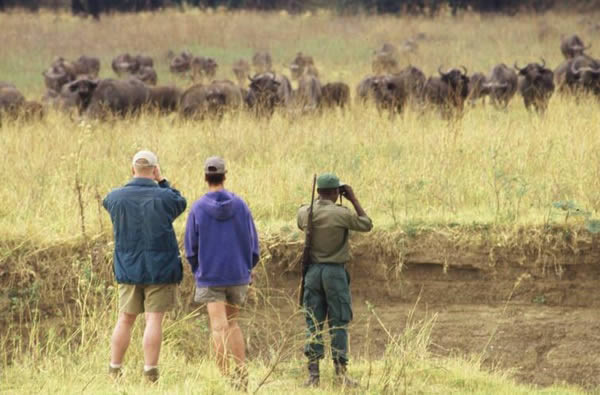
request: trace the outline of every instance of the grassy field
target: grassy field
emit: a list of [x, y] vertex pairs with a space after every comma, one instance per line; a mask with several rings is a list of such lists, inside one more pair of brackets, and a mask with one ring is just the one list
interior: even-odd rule
[[[411, 110], [391, 121], [373, 109], [353, 106], [352, 111], [291, 120], [278, 114], [270, 122], [258, 121], [245, 114], [226, 117], [222, 122], [186, 123], [176, 118], [146, 114], [140, 118], [101, 123], [74, 120], [53, 111], [41, 122], [5, 124], [0, 128], [0, 167], [4, 175], [0, 198], [1, 265], [18, 261], [12, 254], [23, 244], [44, 248], [85, 238], [106, 237], [112, 227], [100, 201], [110, 189], [128, 182], [130, 157], [142, 147], [157, 151], [163, 172], [191, 202], [205, 193], [201, 166], [206, 157], [217, 154], [229, 161], [228, 187], [249, 202], [262, 236], [283, 234], [296, 239], [295, 218], [296, 208], [309, 199], [311, 174], [333, 170], [354, 189], [379, 230], [478, 224], [515, 228], [565, 222], [565, 214], [551, 205], [558, 201], [573, 201], [596, 218], [600, 215], [600, 116], [598, 101], [553, 97], [545, 117], [527, 113], [517, 96], [506, 112], [480, 106], [468, 110], [461, 121], [449, 125], [434, 113], [419, 114]], [[588, 28], [598, 15], [547, 14], [543, 16], [485, 17], [467, 14], [458, 18], [339, 17], [324, 13], [309, 15], [207, 12], [197, 11], [108, 16], [98, 22], [45, 12], [35, 15], [16, 13], [0, 14], [3, 35], [0, 80], [13, 82], [30, 98], [39, 98], [44, 92], [42, 72], [58, 54], [73, 59], [84, 53], [102, 58], [102, 77], [111, 76], [110, 59], [123, 51], [153, 55], [161, 83], [190, 84], [168, 73], [167, 51], [188, 49], [199, 55], [215, 56], [220, 65], [217, 78], [233, 78], [230, 66], [237, 57], [250, 57], [255, 49], [270, 49], [278, 71], [288, 72], [286, 66], [298, 50], [313, 55], [324, 82], [343, 79], [353, 87], [370, 71], [371, 52], [385, 42], [400, 43], [423, 32], [417, 52], [402, 54], [401, 63], [419, 66], [429, 75], [439, 67], [464, 65], [471, 71], [485, 71], [500, 62], [524, 64], [544, 57], [553, 69], [563, 60], [559, 49], [560, 35], [578, 32], [596, 47], [600, 33]], [[125, 381], [115, 385], [104, 376], [109, 329], [116, 316], [109, 293], [99, 303], [52, 323], [29, 315], [25, 333], [19, 321], [2, 339], [2, 370], [0, 389], [3, 393], [76, 392], [142, 393], [150, 390], [138, 378], [140, 353], [131, 348]], [[359, 360], [351, 367], [373, 393], [532, 393], [534, 388], [513, 384], [504, 373], [483, 373], [476, 361], [434, 358], [426, 353], [428, 322], [415, 328], [421, 337], [405, 337], [410, 352], [400, 355], [394, 340], [390, 339], [390, 355], [381, 361]], [[160, 385], [150, 391], [176, 393], [226, 393], [227, 388], [208, 359], [206, 324], [179, 316], [170, 319], [162, 361], [165, 370]], [[271, 365], [263, 357], [252, 361], [251, 389], [271, 393], [299, 393], [304, 362], [288, 357], [270, 376]], [[202, 349], [190, 354], [186, 347], [201, 342]], [[186, 214], [176, 221], [178, 233], [182, 232]], [[84, 293], [72, 300], [78, 305], [85, 305]], [[546, 392], [563, 393], [571, 390], [554, 388]], [[581, 218], [571, 218], [567, 224], [578, 224]], [[326, 391], [337, 392], [336, 387], [326, 386]]]

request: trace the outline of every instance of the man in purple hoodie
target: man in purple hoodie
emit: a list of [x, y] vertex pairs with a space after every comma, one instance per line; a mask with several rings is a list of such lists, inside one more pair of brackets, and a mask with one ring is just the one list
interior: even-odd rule
[[257, 233], [250, 210], [244, 200], [223, 188], [226, 175], [225, 161], [218, 157], [211, 157], [205, 161], [205, 180], [210, 191], [193, 204], [187, 221], [185, 239], [185, 251], [196, 281], [195, 302], [206, 303], [207, 307], [218, 366], [224, 375], [229, 375], [228, 360], [228, 353], [232, 354], [236, 365], [232, 377], [234, 387], [246, 391], [248, 378], [245, 362], [245, 347], [243, 335], [237, 321], [241, 305], [245, 302], [252, 271], [259, 259], [259, 246]]

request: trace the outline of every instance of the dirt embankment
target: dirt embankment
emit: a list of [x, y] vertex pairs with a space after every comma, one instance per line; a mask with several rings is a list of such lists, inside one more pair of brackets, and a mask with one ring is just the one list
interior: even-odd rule
[[[388, 341], [385, 331], [373, 321], [366, 302], [372, 304], [388, 331], [401, 334], [409, 312], [416, 306], [416, 318], [437, 315], [432, 336], [431, 351], [437, 355], [476, 355], [487, 366], [510, 368], [519, 380], [544, 386], [563, 381], [589, 388], [600, 387], [600, 244], [588, 232], [562, 228], [494, 229], [470, 229], [444, 228], [408, 235], [404, 233], [379, 233], [353, 239], [353, 260], [349, 265], [355, 317], [351, 331], [351, 347], [353, 356], [381, 357]], [[42, 321], [58, 317], [77, 317], [79, 313], [75, 301], [85, 289], [89, 303], [105, 307], [112, 294], [111, 244], [107, 237], [87, 243], [74, 243], [42, 248], [27, 244], [6, 243], [1, 249], [6, 252], [0, 259], [0, 328], [24, 325], [39, 313]], [[268, 237], [262, 240], [264, 270], [258, 282], [260, 299], [253, 309], [274, 309], [262, 313], [292, 317], [299, 279], [298, 261], [302, 244], [275, 237]], [[193, 285], [190, 275], [182, 283], [181, 312], [188, 311]], [[302, 317], [298, 316], [288, 321], [290, 334], [303, 329]], [[68, 332], [67, 323], [55, 332]], [[261, 346], [250, 344], [250, 350]]]
[[[449, 229], [425, 232], [410, 238], [404, 234], [385, 234], [354, 240], [354, 260], [347, 266], [351, 276], [355, 322], [352, 332], [352, 345], [355, 353], [361, 354], [367, 341], [364, 329], [369, 312], [366, 306], [367, 301], [374, 306], [388, 330], [398, 333], [403, 329], [409, 312], [416, 306], [416, 317], [437, 315], [432, 337], [432, 352], [438, 355], [475, 355], [486, 365], [511, 369], [518, 380], [543, 386], [564, 382], [591, 388], [600, 387], [600, 243], [588, 233], [556, 228], [552, 229], [528, 229], [506, 231], [481, 229], [468, 231]], [[296, 289], [299, 273], [291, 267], [277, 266], [291, 262], [285, 251], [274, 250], [270, 274], [275, 288]], [[370, 353], [380, 354], [388, 339], [382, 328], [376, 326], [370, 338], [380, 345]]]

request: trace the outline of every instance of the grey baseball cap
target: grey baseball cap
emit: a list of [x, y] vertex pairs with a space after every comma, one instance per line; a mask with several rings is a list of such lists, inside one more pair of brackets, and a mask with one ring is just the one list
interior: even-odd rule
[[226, 174], [227, 170], [226, 171], [225, 160], [220, 157], [214, 156], [207, 159], [204, 166], [205, 174]]
[[[143, 167], [154, 167], [158, 165], [158, 159], [156, 155], [152, 152], [147, 150], [143, 150], [136, 153], [133, 158], [132, 163], [133, 166], [140, 165]], [[138, 163], [138, 161], [141, 162], [142, 163]]]

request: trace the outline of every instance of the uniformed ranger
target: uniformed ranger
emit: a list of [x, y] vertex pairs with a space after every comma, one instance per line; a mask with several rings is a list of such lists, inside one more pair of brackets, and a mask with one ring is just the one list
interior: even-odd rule
[[[309, 379], [306, 386], [318, 386], [320, 381], [319, 362], [324, 356], [324, 346], [322, 336], [325, 322], [327, 322], [331, 339], [331, 351], [335, 368], [336, 380], [341, 384], [348, 386], [359, 385], [347, 375], [346, 367], [348, 360], [348, 342], [347, 327], [352, 318], [351, 298], [349, 286], [350, 279], [344, 265], [350, 260], [349, 241], [349, 231], [369, 232], [374, 225], [361, 206], [350, 185], [343, 185], [335, 174], [325, 173], [317, 177], [317, 191], [319, 196], [313, 205], [312, 238], [310, 245], [310, 254], [311, 262], [304, 280], [304, 290], [303, 305], [306, 311], [306, 321], [308, 329], [308, 340], [304, 350], [308, 360]], [[298, 213], [298, 227], [304, 231], [308, 226], [309, 206], [302, 206]], [[356, 212], [354, 215], [348, 208], [335, 204], [340, 194], [352, 203]]]

